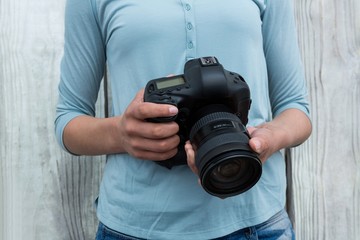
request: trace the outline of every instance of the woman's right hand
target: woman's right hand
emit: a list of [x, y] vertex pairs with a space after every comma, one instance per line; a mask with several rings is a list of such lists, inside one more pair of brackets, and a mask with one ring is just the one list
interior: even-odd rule
[[172, 157], [177, 153], [180, 140], [178, 135], [179, 127], [176, 122], [155, 123], [145, 120], [151, 118], [175, 116], [178, 112], [178, 110], [175, 106], [164, 104], [157, 104], [143, 101], [144, 90], [140, 90], [122, 115], [118, 117], [118, 140], [124, 151], [137, 158], [159, 161], [168, 159]]
[[137, 158], [158, 161], [169, 159], [177, 153], [180, 140], [178, 135], [179, 127], [176, 122], [156, 123], [147, 121], [148, 118], [166, 117], [175, 116], [179, 110], [172, 105], [144, 102], [143, 98], [144, 90], [140, 90], [122, 115], [108, 118], [98, 118], [86, 115], [81, 115], [71, 120], [67, 125], [64, 130], [63, 138], [64, 144], [68, 151], [77, 155], [99, 155], [108, 154], [127, 153]]

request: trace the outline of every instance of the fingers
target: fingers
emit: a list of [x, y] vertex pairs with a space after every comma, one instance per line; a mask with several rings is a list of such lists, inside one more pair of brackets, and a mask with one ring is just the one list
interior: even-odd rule
[[144, 102], [143, 95], [144, 97], [144, 91], [143, 89], [138, 92], [130, 105], [128, 109], [129, 111], [135, 118], [143, 120], [151, 118], [168, 117], [175, 116], [178, 112], [178, 111], [177, 107], [169, 104], [160, 104], [148, 102]]
[[[192, 171], [194, 173], [198, 176], [199, 176], [199, 172], [196, 166], [195, 161], [195, 152], [189, 140], [185, 144], [185, 149], [187, 156], [187, 162], [189, 167]], [[198, 177], [198, 183], [201, 187], [202, 186], [200, 177], [199, 179]]]
[[165, 151], [159, 152], [149, 151], [142, 149], [134, 149], [134, 152], [130, 152], [128, 153], [135, 157], [141, 159], [155, 161], [161, 161], [169, 159], [174, 156], [175, 156], [178, 150], [177, 146], [176, 148], [163, 152]]
[[187, 157], [187, 161], [188, 165], [193, 172], [197, 175], [198, 175], [198, 170], [195, 163], [195, 152], [189, 140], [185, 144], [185, 149]]
[[250, 146], [256, 153], [261, 154], [263, 150], [262, 147], [261, 139], [255, 137], [255, 138], [250, 139], [249, 144]]
[[272, 147], [275, 141], [273, 138], [273, 136], [272, 132], [265, 128], [261, 127], [248, 127], [247, 129], [251, 137], [250, 141], [249, 139], [249, 144], [252, 150], [256, 152], [259, 156], [260, 160], [264, 163], [274, 151]]
[[177, 134], [179, 130], [179, 126], [175, 122], [161, 123], [154, 123], [136, 119], [131, 119], [127, 121], [127, 122], [124, 126], [127, 135], [136, 137], [137, 136], [143, 138], [152, 139], [152, 140], [169, 138], [170, 137]]
[[169, 117], [174, 116], [178, 113], [178, 109], [175, 106], [166, 104], [161, 104], [146, 102], [144, 102], [138, 106], [135, 110], [135, 117], [142, 119], [156, 118], [163, 117]]
[[150, 103], [143, 101], [144, 90], [140, 90], [136, 95], [123, 114], [119, 119], [119, 132], [120, 140], [126, 152], [135, 157], [142, 159], [155, 160], [165, 160], [175, 155], [178, 149], [177, 148], [180, 142], [179, 136], [177, 134], [179, 130], [179, 125], [175, 122], [155, 123], [147, 121], [148, 118], [167, 117], [176, 115], [178, 111], [177, 108], [171, 105]]
[[123, 144], [127, 152], [131, 155], [137, 158], [142, 159], [158, 161], [168, 159], [172, 157], [177, 153], [180, 140], [179, 136], [175, 132], [172, 136], [164, 138], [154, 139], [156, 138], [148, 138], [144, 137], [144, 133], [140, 131], [132, 133], [126, 132], [124, 133], [122, 138]]
[[135, 136], [151, 139], [160, 139], [167, 138], [171, 136], [176, 134], [179, 130], [178, 126], [175, 122], [153, 123], [146, 120], [150, 118], [154, 118], [169, 117], [174, 116], [178, 113], [178, 109], [174, 105], [152, 103], [143, 101], [144, 90], [142, 88], [137, 94], [126, 110], [124, 114], [124, 123], [122, 126], [127, 135], [131, 136]]
[[252, 126], [248, 126], [247, 129], [248, 132], [251, 137], [250, 141], [249, 139], [249, 144], [253, 151], [257, 152], [259, 155], [261, 152], [261, 140], [256, 137], [256, 132], [257, 128]]
[[168, 138], [158, 139], [149, 139], [141, 137], [135, 137], [135, 136], [131, 139], [129, 143], [135, 151], [151, 152], [160, 154], [168, 152], [173, 152], [175, 149], [177, 152], [177, 148], [180, 142], [180, 140], [179, 136], [175, 135], [172, 136]]

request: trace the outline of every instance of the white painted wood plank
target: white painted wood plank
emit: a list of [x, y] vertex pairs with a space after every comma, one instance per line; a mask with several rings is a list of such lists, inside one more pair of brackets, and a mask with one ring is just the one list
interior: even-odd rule
[[[53, 124], [57, 99], [57, 86], [59, 79], [59, 67], [63, 45], [63, 17], [65, 1], [48, 0], [31, 1], [27, 0], [7, 1], [0, 1], [0, 52], [1, 70], [0, 97], [1, 101], [0, 122], [1, 161], [0, 174], [1, 205], [0, 220], [0, 239], [16, 240], [23, 239], [92, 239], [95, 233], [97, 223], [93, 206], [93, 202], [97, 194], [104, 158], [83, 157], [79, 158], [72, 157], [61, 150], [55, 140]], [[103, 111], [103, 101], [99, 103], [99, 112]]]
[[360, 20], [359, 16], [360, 8], [358, 1], [310, 1], [304, 0], [295, 2], [299, 39], [305, 65], [307, 81], [310, 91], [310, 97], [314, 131], [309, 141], [299, 148], [292, 151], [293, 155], [292, 169], [293, 173], [293, 190], [296, 232], [299, 239], [358, 239], [360, 218], [359, 210], [360, 200], [359, 196], [360, 188], [359, 176], [360, 168], [360, 131], [358, 124], [360, 117], [359, 107], [360, 103]]

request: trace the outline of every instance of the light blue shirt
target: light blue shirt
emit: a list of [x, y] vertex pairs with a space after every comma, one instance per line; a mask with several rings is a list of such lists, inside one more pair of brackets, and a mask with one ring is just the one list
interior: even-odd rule
[[[64, 55], [61, 67], [61, 80], [59, 86], [59, 102], [57, 107], [56, 134], [59, 142], [63, 147], [62, 136], [64, 128], [69, 121], [79, 115], [95, 115], [95, 104], [106, 63], [108, 67], [112, 91], [113, 115], [122, 114], [139, 89], [144, 88], [149, 80], [173, 74], [182, 74], [184, 65], [187, 60], [204, 56], [216, 56], [225, 69], [239, 73], [247, 82], [251, 91], [252, 104], [249, 115], [249, 125], [257, 125], [270, 120], [283, 111], [290, 108], [299, 109], [308, 114], [307, 94], [297, 41], [291, 0], [166, 0], [139, 1], [127, 0], [68, 0], [66, 10]], [[208, 239], [222, 236], [242, 228], [258, 224], [265, 221], [284, 207], [286, 184], [284, 159], [280, 153], [275, 153], [263, 166], [263, 175], [254, 187], [245, 193], [222, 200], [207, 193], [197, 183], [197, 178], [186, 165], [169, 170], [150, 161], [135, 159], [127, 154], [108, 155], [97, 205], [97, 213], [99, 220], [112, 229], [134, 236], [151, 239]]]

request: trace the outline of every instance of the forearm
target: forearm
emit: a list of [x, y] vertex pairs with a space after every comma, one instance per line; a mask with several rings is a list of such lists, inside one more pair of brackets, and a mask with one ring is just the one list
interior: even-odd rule
[[302, 143], [310, 136], [312, 129], [311, 123], [309, 119], [306, 114], [301, 111], [297, 109], [290, 109], [286, 110], [276, 117], [271, 122], [264, 124], [258, 127], [274, 129], [273, 134], [274, 132], [274, 138], [278, 143], [278, 150], [285, 148], [298, 146]]
[[158, 117], [169, 117], [177, 114], [178, 109], [171, 105], [150, 103], [144, 103], [143, 98], [144, 93], [141, 89], [122, 115], [109, 118], [97, 118], [89, 116], [80, 116], [73, 119], [66, 125], [63, 135], [63, 141], [65, 146], [70, 152], [80, 155], [95, 155], [121, 153], [126, 153], [140, 159], [157, 160], [164, 160], [168, 159], [176, 154], [178, 145], [180, 141], [177, 133], [179, 129], [178, 125], [174, 122], [154, 123], [146, 121], [146, 119]]
[[64, 130], [63, 137], [64, 145], [71, 153], [79, 155], [98, 155], [124, 152], [124, 150], [118, 140], [119, 140], [120, 136], [115, 136], [118, 132], [117, 128], [118, 128], [119, 117], [105, 118], [97, 118], [89, 116], [78, 116], [70, 121], [67, 125]]

